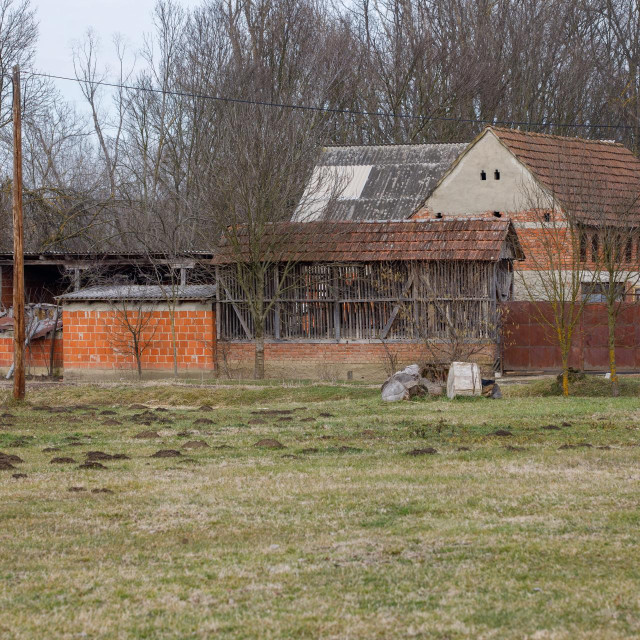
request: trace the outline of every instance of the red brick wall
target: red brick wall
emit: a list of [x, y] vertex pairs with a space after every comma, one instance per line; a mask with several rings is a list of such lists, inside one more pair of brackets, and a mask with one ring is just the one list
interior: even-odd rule
[[[37, 339], [32, 342], [25, 353], [27, 373], [44, 373], [48, 369], [50, 362], [51, 337]], [[13, 354], [14, 346], [13, 331], [0, 334], [0, 368], [7, 369], [13, 364]], [[63, 335], [61, 331], [57, 331], [54, 347], [54, 370], [61, 371], [63, 364]]]
[[[311, 342], [307, 343], [285, 342], [266, 342], [265, 347], [265, 368], [267, 377], [302, 378], [313, 379], [324, 378], [346, 379], [350, 370], [354, 380], [380, 380], [384, 378], [390, 360], [384, 345], [380, 343], [351, 343]], [[235, 342], [219, 342], [218, 347], [218, 368], [221, 375], [228, 375], [232, 377], [246, 377], [251, 375], [255, 352], [253, 343]], [[433, 359], [433, 355], [428, 352], [425, 346], [418, 343], [387, 343], [386, 348], [397, 357], [397, 365], [399, 369], [410, 364], [426, 362]], [[495, 345], [489, 344], [472, 358], [481, 363], [490, 366], [494, 361]]]
[[[81, 369], [112, 370], [135, 370], [135, 359], [123, 344], [125, 331], [116, 311], [104, 309], [78, 309], [74, 306], [73, 310], [65, 307], [63, 311], [64, 341], [64, 372]], [[180, 371], [215, 370], [215, 323], [214, 312], [208, 309], [196, 310], [179, 310], [175, 310], [178, 367]], [[150, 338], [149, 346], [142, 355], [143, 370], [171, 371], [173, 367], [173, 351], [169, 311], [165, 309], [153, 310], [151, 320], [147, 326], [143, 338]], [[137, 312], [131, 311], [132, 317]]]

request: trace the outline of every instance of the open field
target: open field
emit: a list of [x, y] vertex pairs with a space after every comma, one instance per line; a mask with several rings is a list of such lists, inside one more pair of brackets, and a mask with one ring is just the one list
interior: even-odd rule
[[[637, 397], [526, 397], [533, 388], [513, 388], [505, 400], [427, 400], [383, 406], [375, 389], [348, 385], [212, 387], [154, 385], [89, 387], [43, 385], [29, 394], [29, 406], [10, 406], [7, 390], [0, 411], [0, 451], [23, 459], [0, 473], [0, 638], [24, 640], [50, 638], [407, 638], [630, 638], [640, 636], [640, 404]], [[90, 451], [128, 456], [112, 460], [93, 454], [105, 468], [79, 468]], [[277, 439], [285, 448], [255, 447], [263, 439]], [[151, 457], [161, 449], [180, 451], [177, 457]], [[431, 448], [438, 452], [409, 456], [406, 452]], [[159, 437], [135, 438], [142, 431], [155, 432]], [[52, 458], [71, 458], [74, 462], [51, 463]]]

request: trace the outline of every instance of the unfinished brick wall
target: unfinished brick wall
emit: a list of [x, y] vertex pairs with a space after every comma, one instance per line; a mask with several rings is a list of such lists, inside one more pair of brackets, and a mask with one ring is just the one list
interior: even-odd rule
[[[65, 377], [74, 377], [88, 374], [136, 372], [135, 356], [123, 345], [124, 330], [116, 312], [105, 305], [76, 304], [63, 307], [64, 345], [64, 365]], [[177, 359], [179, 374], [213, 373], [215, 369], [215, 315], [210, 305], [179, 305], [175, 313]], [[150, 310], [151, 317], [143, 334], [143, 339], [150, 338], [150, 343], [142, 356], [142, 370], [156, 373], [173, 372], [173, 348], [170, 313], [166, 306], [159, 305]]]
[[[51, 337], [34, 339], [25, 352], [26, 374], [43, 375], [49, 372], [51, 348]], [[0, 335], [0, 371], [6, 372], [13, 363], [14, 343], [13, 331], [9, 331]], [[58, 331], [55, 336], [54, 349], [54, 373], [58, 374], [62, 372], [63, 362], [63, 335], [62, 331]]]
[[[265, 342], [265, 372], [268, 377], [314, 379], [348, 379], [378, 381], [385, 378], [390, 365], [389, 352], [397, 357], [397, 367], [402, 368], [410, 364], [425, 362], [432, 359], [432, 355], [427, 351], [425, 346], [419, 343], [342, 343], [320, 342], [297, 343], [293, 342]], [[217, 346], [219, 375], [232, 377], [249, 377], [253, 371], [254, 345], [248, 342], [221, 342]], [[493, 364], [496, 348], [494, 344], [487, 344], [472, 358], [488, 368]]]

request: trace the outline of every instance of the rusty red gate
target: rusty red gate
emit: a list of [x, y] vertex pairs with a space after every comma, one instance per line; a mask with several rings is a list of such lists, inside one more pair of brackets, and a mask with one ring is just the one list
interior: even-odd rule
[[[502, 348], [503, 368], [508, 371], [555, 371], [561, 369], [560, 351], [551, 338], [552, 328], [540, 320], [541, 313], [551, 318], [551, 306], [547, 303], [511, 302], [504, 304]], [[586, 305], [575, 331], [570, 357], [570, 366], [587, 371], [608, 371], [609, 365], [607, 312], [604, 304], [594, 303]], [[616, 326], [616, 362], [619, 371], [640, 371], [640, 304], [628, 304], [620, 310]]]

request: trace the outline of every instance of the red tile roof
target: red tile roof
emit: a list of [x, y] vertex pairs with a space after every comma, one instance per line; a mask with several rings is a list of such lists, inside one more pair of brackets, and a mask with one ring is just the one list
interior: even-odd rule
[[[278, 240], [273, 242], [269, 237], [262, 243], [264, 254], [277, 255], [280, 261], [331, 262], [369, 262], [391, 260], [411, 260], [498, 261], [505, 244], [510, 244], [518, 260], [524, 257], [513, 224], [508, 219], [440, 219], [373, 222], [332, 222], [324, 221], [276, 225]], [[236, 261], [236, 253], [227, 243], [223, 243], [213, 259], [213, 264], [228, 264]], [[241, 233], [239, 240], [244, 244], [246, 235]]]
[[489, 127], [493, 132], [554, 196], [566, 213], [575, 215], [587, 224], [601, 224], [604, 220], [612, 224], [631, 221], [635, 224], [640, 224], [640, 160], [629, 150], [619, 143], [557, 136], [495, 127]]

